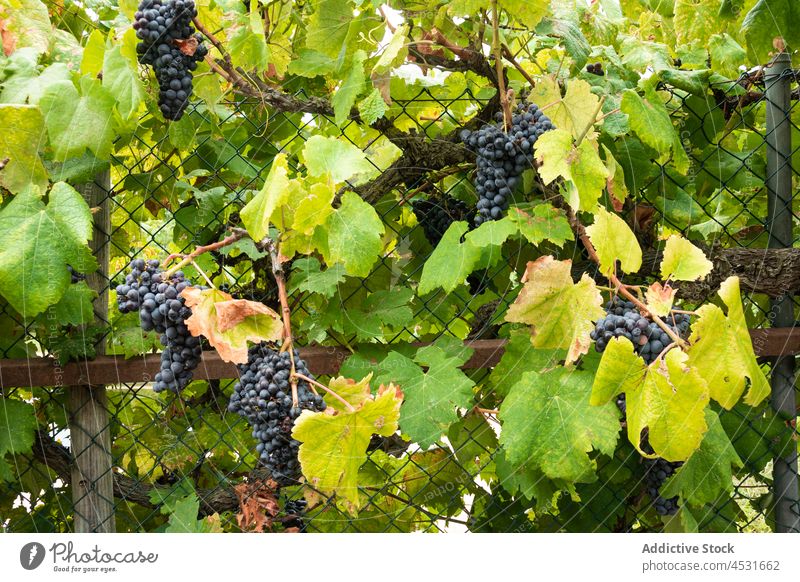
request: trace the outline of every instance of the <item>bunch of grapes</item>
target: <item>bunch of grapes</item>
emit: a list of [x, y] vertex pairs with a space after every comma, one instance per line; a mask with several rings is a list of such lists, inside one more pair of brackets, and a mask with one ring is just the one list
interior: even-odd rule
[[593, 64], [588, 64], [586, 67], [586, 71], [591, 74], [599, 76], [604, 76], [604, 72], [602, 67], [602, 63], [598, 62]]
[[461, 134], [462, 141], [473, 151], [477, 153], [477, 169], [475, 184], [479, 199], [477, 205], [478, 213], [474, 220], [476, 227], [486, 221], [499, 219], [508, 207], [514, 190], [520, 182], [520, 177], [524, 170], [532, 165], [533, 157], [533, 146], [540, 135], [554, 127], [549, 118], [534, 103], [519, 103], [513, 113], [509, 133], [504, 132], [502, 113], [497, 116], [498, 123], [494, 125], [487, 125], [474, 132], [465, 129]]
[[[203, 60], [208, 52], [207, 48], [202, 42], [202, 35], [196, 34], [191, 19], [197, 15], [194, 0], [142, 0], [134, 17], [133, 27], [140, 41], [137, 46], [137, 53], [142, 64], [153, 66], [160, 87], [159, 100], [159, 107], [165, 119], [178, 120], [182, 116], [192, 92], [192, 76], [191, 72], [195, 70], [199, 61]], [[194, 53], [186, 54], [181, 48], [194, 45]]]
[[[272, 474], [272, 478], [281, 485], [286, 485], [296, 480], [301, 473], [297, 454], [301, 444], [290, 436], [294, 423], [304, 409], [321, 412], [327, 407], [321, 396], [314, 393], [306, 382], [300, 381], [297, 386], [298, 400], [297, 408], [293, 406], [290, 381], [291, 361], [289, 353], [272, 350], [264, 344], [250, 347], [247, 364], [239, 365], [240, 379], [236, 384], [228, 406], [229, 411], [237, 413], [247, 419], [253, 430], [252, 434], [258, 441], [256, 448], [262, 462]], [[295, 370], [300, 374], [312, 378], [304, 361], [299, 358], [299, 353], [294, 349]]]
[[284, 510], [286, 516], [282, 521], [284, 528], [295, 528], [301, 533], [306, 533], [305, 512], [307, 505], [306, 499], [293, 499], [285, 501]]
[[662, 458], [645, 459], [645, 476], [646, 490], [652, 502], [654, 508], [659, 515], [674, 515], [678, 510], [678, 496], [667, 499], [663, 498], [660, 494], [660, 488], [669, 477], [673, 475], [676, 471], [684, 463], [680, 462], [670, 462]]
[[160, 340], [164, 348], [161, 355], [161, 370], [155, 375], [154, 389], [157, 393], [168, 389], [176, 393], [183, 389], [192, 380], [192, 372], [199, 364], [202, 352], [200, 339], [191, 335], [185, 322], [192, 314], [180, 294], [189, 284], [182, 271], [177, 271], [170, 278], [165, 278], [157, 260], [146, 261], [138, 259], [131, 262], [125, 282], [116, 288], [118, 308], [123, 313], [139, 311], [140, 325], [144, 331], [155, 331], [161, 334]]
[[[643, 316], [632, 302], [616, 298], [605, 306], [606, 316], [599, 319], [595, 324], [595, 328], [590, 334], [591, 339], [595, 340], [595, 349], [599, 352], [603, 352], [612, 338], [619, 337], [625, 337], [633, 343], [635, 352], [642, 357], [647, 364], [651, 364], [671, 341], [667, 333], [647, 317]], [[690, 321], [688, 314], [678, 313], [672, 313], [666, 322], [669, 327], [679, 336], [683, 336], [688, 332]]]
[[71, 279], [71, 284], [75, 284], [86, 279], [86, 275], [78, 272], [70, 265], [67, 265], [67, 269], [70, 275]]
[[417, 220], [423, 229], [426, 237], [433, 247], [437, 246], [446, 231], [453, 222], [465, 220], [472, 223], [475, 213], [462, 201], [446, 197], [440, 199], [426, 199], [414, 201], [412, 207]]

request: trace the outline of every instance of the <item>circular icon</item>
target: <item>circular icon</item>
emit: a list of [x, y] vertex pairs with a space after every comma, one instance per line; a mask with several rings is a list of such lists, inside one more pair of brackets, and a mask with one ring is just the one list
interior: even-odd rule
[[20, 552], [20, 562], [23, 568], [27, 570], [33, 570], [40, 566], [45, 557], [45, 549], [43, 545], [37, 542], [30, 542], [23, 546]]

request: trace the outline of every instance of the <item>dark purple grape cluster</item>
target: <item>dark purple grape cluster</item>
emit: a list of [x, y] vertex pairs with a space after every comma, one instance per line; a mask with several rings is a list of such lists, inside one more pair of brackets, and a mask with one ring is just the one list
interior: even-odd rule
[[470, 222], [474, 221], [474, 212], [463, 201], [447, 197], [416, 200], [411, 205], [418, 222], [422, 227], [426, 237], [433, 247], [437, 246], [444, 234], [453, 222], [462, 220]]
[[681, 462], [671, 462], [661, 458], [652, 459], [644, 458], [645, 472], [645, 478], [646, 490], [657, 513], [664, 516], [669, 515], [674, 515], [679, 510], [678, 500], [677, 496], [667, 499], [663, 498], [660, 494], [660, 487], [684, 464]]
[[[605, 306], [606, 316], [599, 319], [590, 335], [595, 342], [595, 348], [597, 352], [604, 352], [610, 340], [616, 337], [625, 337], [632, 342], [636, 353], [642, 357], [647, 364], [651, 364], [671, 341], [667, 333], [654, 322], [641, 314], [637, 307], [631, 302], [616, 298]], [[685, 336], [689, 329], [690, 319], [688, 314], [680, 313], [673, 313], [664, 321], [678, 336]]]
[[604, 76], [604, 72], [602, 67], [602, 63], [599, 62], [595, 63], [586, 65], [586, 71], [591, 74], [599, 76]]
[[[181, 118], [192, 93], [192, 73], [197, 67], [197, 63], [205, 58], [208, 52], [201, 35], [197, 33], [192, 25], [192, 18], [198, 15], [194, 0], [142, 0], [134, 17], [133, 27], [140, 41], [136, 47], [140, 63], [153, 66], [160, 87], [159, 100], [159, 107], [165, 119], [176, 120]], [[185, 54], [179, 45], [182, 41], [187, 44], [196, 42], [194, 53], [190, 55]]]
[[305, 512], [307, 505], [306, 499], [292, 499], [286, 501], [284, 505], [284, 513], [286, 514], [282, 522], [284, 528], [295, 528], [301, 533], [306, 533]]
[[70, 265], [66, 265], [71, 278], [71, 284], [75, 284], [86, 279], [86, 275], [78, 272]]
[[[273, 479], [281, 485], [292, 483], [301, 475], [298, 454], [300, 443], [290, 436], [294, 423], [304, 409], [321, 412], [327, 407], [322, 397], [312, 391], [307, 382], [301, 381], [297, 385], [298, 407], [293, 406], [290, 381], [291, 361], [289, 353], [272, 350], [264, 344], [250, 347], [247, 364], [239, 365], [240, 379], [235, 385], [229, 403], [228, 410], [246, 418], [253, 430], [252, 434], [258, 441], [256, 448], [262, 462], [271, 473]], [[294, 350], [295, 370], [308, 378], [313, 378], [296, 350]]]
[[200, 338], [191, 335], [186, 324], [186, 319], [191, 316], [191, 310], [185, 305], [185, 301], [179, 294], [190, 285], [181, 271], [177, 271], [166, 280], [157, 260], [137, 259], [131, 262], [124, 284], [117, 286], [116, 291], [119, 310], [123, 313], [139, 311], [140, 325], [144, 331], [155, 331], [161, 334], [160, 340], [164, 348], [161, 355], [161, 369], [155, 376], [153, 389], [157, 392], [168, 390], [178, 393], [191, 381], [193, 371], [199, 364], [202, 353]]
[[533, 160], [533, 146], [540, 135], [554, 127], [550, 119], [534, 103], [519, 103], [513, 113], [509, 133], [504, 132], [502, 112], [496, 116], [498, 123], [485, 126], [474, 132], [467, 130], [462, 131], [460, 137], [467, 147], [477, 153], [477, 170], [475, 180], [475, 185], [478, 195], [477, 212], [474, 221], [476, 227], [486, 221], [500, 219], [511, 202], [514, 190], [520, 182], [520, 177], [525, 169], [531, 167]]

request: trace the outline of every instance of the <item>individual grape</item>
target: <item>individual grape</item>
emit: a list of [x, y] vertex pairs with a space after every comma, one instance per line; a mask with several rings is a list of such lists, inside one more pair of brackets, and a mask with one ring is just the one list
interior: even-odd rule
[[[198, 62], [204, 59], [208, 52], [201, 35], [195, 32], [191, 19], [198, 14], [193, 0], [142, 0], [134, 17], [133, 27], [140, 41], [136, 48], [140, 63], [152, 66], [159, 84], [159, 107], [165, 119], [176, 120], [181, 119], [192, 93], [192, 73], [196, 68]], [[196, 41], [195, 53], [187, 56], [180, 47], [189, 41]]]
[[502, 112], [497, 117], [498, 123], [486, 125], [474, 132], [465, 129], [460, 136], [466, 146], [477, 154], [475, 185], [478, 196], [477, 213], [473, 223], [477, 226], [484, 222], [501, 218], [512, 200], [514, 190], [520, 183], [521, 175], [526, 168], [531, 167], [533, 160], [533, 146], [540, 135], [554, 127], [550, 119], [534, 103], [519, 103], [515, 109], [508, 134], [504, 130]]
[[126, 276], [125, 283], [116, 287], [118, 308], [123, 313], [138, 311], [143, 331], [155, 331], [161, 334], [160, 340], [164, 348], [161, 355], [161, 370], [155, 375], [153, 388], [156, 393], [168, 390], [178, 393], [191, 381], [193, 371], [199, 364], [202, 353], [200, 338], [191, 335], [185, 322], [192, 314], [180, 294], [189, 284], [182, 271], [177, 271], [166, 280], [157, 260], [146, 261], [139, 259], [130, 262], [130, 271]]
[[[298, 407], [293, 407], [290, 381], [291, 359], [288, 352], [278, 352], [262, 344], [250, 348], [247, 363], [239, 366], [240, 380], [235, 384], [228, 409], [246, 418], [253, 430], [252, 434], [257, 440], [256, 450], [263, 464], [271, 473], [273, 479], [281, 485], [292, 483], [300, 476], [300, 465], [297, 457], [300, 443], [291, 437], [294, 422], [303, 410], [323, 411], [327, 406], [321, 396], [314, 393], [306, 382], [300, 380], [297, 385]], [[313, 378], [296, 350], [294, 350], [295, 369], [300, 374]]]
[[412, 208], [417, 220], [422, 227], [428, 241], [435, 247], [440, 241], [444, 234], [453, 222], [465, 220], [471, 223], [474, 218], [474, 212], [470, 210], [463, 201], [446, 197], [439, 199], [431, 199], [417, 200], [412, 203]]
[[587, 72], [598, 76], [604, 76], [604, 72], [602, 67], [602, 63], [598, 62], [597, 63], [589, 64], [585, 67]]
[[286, 515], [282, 521], [284, 528], [295, 528], [301, 533], [306, 533], [305, 512], [307, 505], [306, 499], [293, 499], [291, 500], [287, 500], [284, 505], [284, 512]]

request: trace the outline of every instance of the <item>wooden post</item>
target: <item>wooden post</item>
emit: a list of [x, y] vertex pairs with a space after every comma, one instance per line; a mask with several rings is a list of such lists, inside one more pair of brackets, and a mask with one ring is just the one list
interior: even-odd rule
[[[70, 441], [74, 459], [71, 478], [75, 533], [115, 533], [113, 482], [113, 468], [107, 399], [104, 385], [78, 385], [68, 387]], [[110, 172], [106, 170], [98, 175], [94, 182], [76, 187], [94, 212], [94, 231], [90, 245], [99, 265], [97, 272], [87, 274], [87, 284], [99, 294], [94, 304], [95, 318], [104, 324], [108, 319], [108, 290], [110, 222], [110, 205], [106, 202], [110, 189]], [[105, 340], [97, 346], [97, 354], [105, 354]]]

